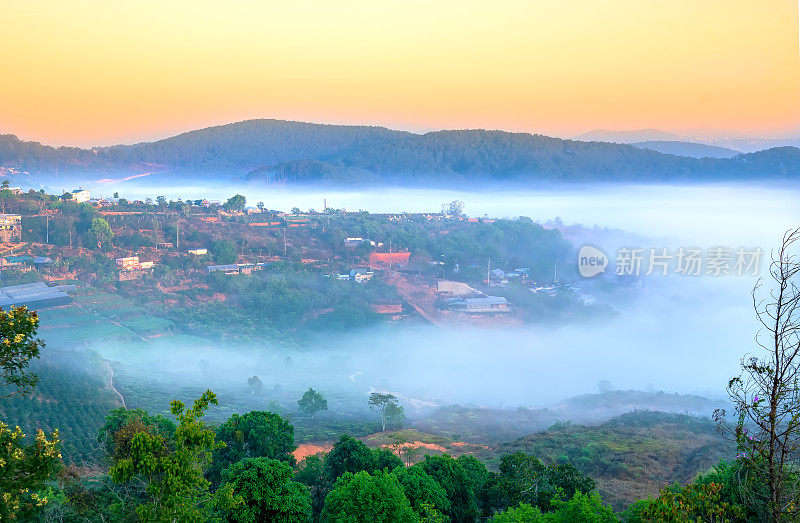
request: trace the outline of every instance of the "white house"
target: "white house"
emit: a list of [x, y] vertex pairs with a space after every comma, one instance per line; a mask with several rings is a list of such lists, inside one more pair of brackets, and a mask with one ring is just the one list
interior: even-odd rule
[[76, 189], [70, 192], [72, 199], [78, 203], [84, 203], [90, 201], [90, 193], [88, 190], [80, 189]]

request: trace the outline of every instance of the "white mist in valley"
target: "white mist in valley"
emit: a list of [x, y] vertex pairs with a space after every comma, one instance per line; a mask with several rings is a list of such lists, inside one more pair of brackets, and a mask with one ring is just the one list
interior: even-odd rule
[[[754, 349], [755, 322], [750, 292], [757, 278], [745, 276], [683, 276], [673, 274], [644, 276], [640, 288], [613, 304], [617, 315], [588, 323], [495, 328], [461, 327], [451, 329], [421, 325], [402, 327], [396, 325], [320, 337], [300, 351], [255, 346], [249, 351], [211, 345], [162, 348], [130, 354], [100, 343], [96, 348], [105, 356], [146, 373], [152, 379], [170, 380], [176, 374], [214, 386], [241, 383], [255, 373], [266, 383], [299, 392], [310, 386], [327, 392], [335, 403], [337, 394], [366, 394], [374, 390], [390, 390], [417, 407], [458, 403], [486, 406], [543, 406], [576, 394], [596, 392], [598, 380], [608, 380], [616, 389], [648, 389], [722, 396], [728, 379], [736, 373], [741, 356]], [[648, 186], [601, 185], [539, 190], [415, 190], [409, 189], [351, 190], [259, 188], [250, 186], [219, 188], [218, 200], [241, 191], [251, 205], [262, 200], [268, 208], [286, 210], [293, 207], [321, 209], [325, 198], [329, 207], [376, 212], [409, 212], [438, 211], [442, 203], [455, 199], [465, 201], [465, 211], [472, 216], [505, 217], [527, 216], [542, 223], [559, 216], [564, 224], [615, 229], [598, 236], [600, 246], [613, 256], [613, 250], [637, 241], [640, 248], [683, 247], [760, 247], [765, 252], [760, 273], [765, 276], [770, 249], [778, 245], [785, 229], [800, 225], [800, 191], [795, 187], [780, 189], [757, 185], [728, 186], [716, 185]], [[169, 197], [210, 198], [208, 188], [194, 187], [147, 189], [125, 185], [112, 188], [128, 198], [156, 197], [154, 191]], [[212, 372], [199, 371], [200, 360], [209, 361]]]

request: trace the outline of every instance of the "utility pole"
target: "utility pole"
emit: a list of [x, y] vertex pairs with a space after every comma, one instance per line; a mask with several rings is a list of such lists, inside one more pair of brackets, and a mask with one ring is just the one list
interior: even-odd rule
[[283, 230], [284, 248], [284, 256], [286, 256], [287, 252], [286, 230], [285, 226]]
[[46, 214], [46, 243], [49, 244], [49, 216], [50, 215]]
[[177, 251], [179, 248], [179, 233], [180, 217], [178, 216], [176, 220], [176, 242], [175, 246]]
[[391, 271], [392, 267], [392, 240], [390, 240], [389, 245], [389, 268]]
[[491, 260], [489, 257], [488, 261], [487, 270], [487, 286], [489, 286], [490, 280], [491, 264]]

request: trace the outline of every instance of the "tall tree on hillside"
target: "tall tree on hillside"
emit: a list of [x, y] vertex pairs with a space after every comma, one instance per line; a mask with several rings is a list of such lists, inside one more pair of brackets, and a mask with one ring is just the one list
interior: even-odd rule
[[327, 401], [322, 394], [316, 391], [312, 388], [309, 388], [303, 395], [301, 399], [297, 402], [300, 411], [306, 414], [313, 415], [320, 411], [328, 410], [328, 406]]
[[[21, 427], [11, 428], [0, 421], [0, 521], [16, 519], [25, 520], [32, 518], [33, 514], [48, 502], [47, 497], [38, 495], [36, 491], [42, 488], [60, 466], [61, 459], [57, 429], [48, 439], [42, 430], [38, 428], [34, 442], [26, 442]], [[26, 370], [31, 360], [38, 358], [43, 342], [37, 338], [38, 318], [36, 312], [29, 311], [24, 307], [13, 308], [9, 311], [0, 311], [0, 397], [6, 398], [31, 392], [39, 378]]]
[[39, 357], [40, 351], [44, 346], [44, 342], [36, 336], [40, 318], [35, 311], [28, 311], [26, 307], [13, 307], [8, 311], [0, 311], [0, 399], [28, 393], [35, 387], [38, 381], [38, 376], [27, 370], [31, 361]]
[[138, 479], [146, 485], [144, 502], [136, 508], [137, 517], [142, 521], [207, 521], [214, 511], [221, 508], [230, 508], [235, 505], [230, 487], [218, 489], [214, 494], [210, 494], [209, 483], [204, 477], [204, 470], [211, 464], [211, 453], [225, 445], [217, 442], [214, 431], [201, 421], [210, 405], [218, 405], [216, 395], [209, 390], [196, 400], [191, 408], [187, 408], [183, 402], [176, 400], [171, 403], [171, 413], [178, 419], [178, 425], [173, 435], [167, 441], [162, 435], [147, 431], [138, 432], [131, 439], [130, 445], [131, 451], [126, 457], [116, 460], [109, 472], [113, 481], [123, 483]]
[[263, 383], [261, 379], [257, 376], [253, 376], [247, 379], [247, 383], [252, 396], [257, 393], [260, 393], [263, 388]]
[[230, 211], [236, 212], [240, 212], [244, 210], [246, 203], [246, 199], [244, 195], [237, 194], [232, 197], [228, 199], [224, 205], [225, 210]]
[[395, 395], [375, 392], [369, 395], [369, 403], [370, 409], [379, 412], [381, 416], [382, 430], [386, 430], [387, 421], [396, 421], [401, 420], [405, 417], [403, 407], [399, 405], [398, 400]]
[[98, 248], [102, 248], [102, 244], [111, 240], [114, 236], [113, 232], [107, 221], [103, 218], [97, 217], [99, 218], [93, 218], [91, 222], [90, 230], [92, 237], [97, 244]]
[[[800, 515], [800, 478], [798, 472], [800, 465], [800, 347], [800, 290], [799, 285], [800, 263], [795, 252], [800, 236], [799, 228], [786, 232], [780, 249], [773, 255], [769, 270], [770, 288], [765, 291], [763, 282], [759, 280], [753, 291], [754, 310], [761, 326], [756, 338], [760, 350], [743, 358], [741, 362], [742, 373], [728, 382], [728, 393], [735, 407], [736, 424], [729, 424], [724, 410], [715, 411], [715, 417], [721, 430], [734, 436], [739, 449], [738, 458], [745, 464], [745, 468], [752, 477], [742, 483], [749, 505], [766, 508], [769, 521], [793, 519]], [[763, 499], [758, 490], [745, 487], [754, 484], [767, 485], [768, 499]]]

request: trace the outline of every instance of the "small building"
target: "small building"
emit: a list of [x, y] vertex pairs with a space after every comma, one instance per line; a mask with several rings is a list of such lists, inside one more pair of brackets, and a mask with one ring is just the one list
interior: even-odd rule
[[34, 309], [38, 309], [68, 304], [72, 301], [66, 291], [75, 289], [75, 286], [67, 285], [50, 287], [43, 282], [5, 287], [0, 288], [0, 308], [7, 310], [13, 306], [24, 306]]
[[138, 256], [131, 256], [133, 257], [128, 257], [116, 259], [116, 263], [119, 268], [119, 272], [118, 277], [119, 281], [128, 281], [135, 280], [147, 273], [154, 267], [154, 262], [150, 261], [141, 262]]
[[437, 280], [437, 293], [455, 296], [469, 296], [478, 293], [478, 291], [465, 283], [455, 281], [443, 280]]
[[506, 298], [498, 296], [484, 296], [486, 297], [465, 298], [463, 301], [463, 307], [466, 312], [510, 312], [509, 304]]
[[241, 274], [248, 275], [254, 272], [263, 270], [270, 264], [266, 262], [259, 262], [257, 263], [243, 263], [237, 264], [215, 265], [207, 266], [207, 270], [209, 274], [216, 272], [221, 272], [227, 275], [232, 275]]
[[131, 257], [125, 257], [116, 259], [116, 265], [122, 269], [128, 269], [137, 267], [139, 264], [139, 256], [133, 256]]
[[21, 240], [21, 215], [15, 214], [0, 214], [0, 242], [5, 243], [11, 243]]
[[188, 253], [193, 255], [198, 256], [206, 255], [208, 251], [207, 248], [199, 248], [197, 249], [191, 249], [187, 251]]
[[84, 203], [90, 201], [90, 191], [83, 189], [75, 189], [69, 192], [72, 200], [78, 203]]

